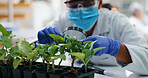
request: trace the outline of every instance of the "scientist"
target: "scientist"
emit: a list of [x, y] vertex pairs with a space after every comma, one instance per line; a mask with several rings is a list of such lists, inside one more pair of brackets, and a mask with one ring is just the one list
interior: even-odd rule
[[137, 2], [134, 2], [130, 5], [129, 10], [132, 15], [129, 19], [129, 20], [132, 25], [136, 27], [137, 31], [143, 34], [147, 41], [148, 41], [148, 26], [146, 26], [142, 23], [142, 19], [144, 14], [142, 6]]
[[[66, 2], [65, 3], [69, 11], [61, 15], [56, 19], [49, 24], [49, 27], [46, 27], [46, 28], [38, 32], [38, 39], [39, 43], [44, 44], [50, 44], [50, 45], [55, 42], [53, 40], [48, 34], [55, 34], [59, 35], [61, 34], [59, 33], [64, 31], [66, 27], [71, 26], [76, 26], [86, 31], [86, 32], [88, 36], [86, 39], [80, 41], [83, 41], [81, 42], [88, 41], [97, 41], [94, 46], [94, 48], [101, 47], [107, 47], [104, 49], [99, 51], [94, 55], [99, 57], [108, 55], [109, 58], [109, 56], [116, 59], [116, 60], [113, 59], [115, 62], [116, 63], [123, 68], [140, 74], [147, 75], [148, 75], [148, 48], [146, 40], [144, 40], [143, 36], [137, 33], [135, 27], [131, 25], [128, 19], [125, 15], [118, 13], [120, 12], [111, 11], [107, 9], [103, 8], [101, 8], [102, 4], [102, 0], [98, 1], [99, 0], [66, 0]], [[97, 63], [98, 59], [93, 59], [94, 63]], [[51, 26], [56, 26], [54, 27], [50, 27]], [[103, 62], [104, 60], [100, 61]]]

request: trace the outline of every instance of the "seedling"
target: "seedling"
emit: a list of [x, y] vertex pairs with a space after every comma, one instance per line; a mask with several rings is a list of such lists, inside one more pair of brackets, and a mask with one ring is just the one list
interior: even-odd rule
[[[42, 48], [39, 52], [39, 53], [42, 57], [47, 63], [47, 72], [49, 72], [50, 64], [51, 61], [52, 63], [52, 67], [54, 74], [55, 72], [54, 61], [57, 59], [61, 59], [60, 63], [59, 61], [59, 66], [61, 64], [62, 60], [66, 60], [65, 51], [63, 47], [58, 44], [60, 44], [64, 42], [64, 41], [63, 37], [57, 35], [51, 34], [48, 35], [51, 37], [52, 37], [55, 43], [48, 47], [44, 46], [44, 48]], [[55, 55], [59, 52], [61, 53], [59, 55]], [[41, 49], [41, 44], [40, 47]]]
[[[82, 50], [82, 52], [73, 53], [69, 53], [74, 56], [75, 56], [79, 59], [82, 60], [83, 64], [84, 62], [85, 67], [85, 71], [87, 74], [87, 65], [90, 60], [95, 53], [100, 50], [105, 48], [106, 47], [102, 47], [94, 49], [93, 50], [93, 46], [96, 41], [92, 42], [91, 45], [92, 46], [89, 45], [90, 41], [87, 42], [86, 41], [84, 47], [85, 45], [85, 49]], [[89, 46], [91, 47], [88, 49], [87, 49]]]
[[[77, 40], [77, 39], [73, 37], [69, 37], [68, 35], [63, 34], [62, 37], [57, 35], [51, 34], [49, 34], [51, 38], [52, 37], [54, 39], [55, 43], [56, 44], [58, 45], [55, 45], [59, 47], [59, 51], [61, 54], [65, 54], [65, 52], [71, 53], [80, 52], [84, 49], [84, 47], [81, 42]], [[78, 75], [77, 72], [79, 72], [72, 67], [74, 67], [74, 63], [77, 58], [76, 56], [71, 55], [72, 61], [71, 65], [71, 69], [70, 69], [73, 74]], [[62, 61], [62, 58], [58, 65], [58, 67], [59, 67]], [[58, 42], [59, 41], [61, 42]]]
[[[64, 52], [72, 53], [76, 52], [80, 52], [83, 48], [83, 47], [80, 41], [76, 41], [78, 40], [74, 37], [69, 37], [69, 36], [64, 34], [63, 36], [64, 38], [64, 42], [63, 46], [66, 47], [66, 51]], [[71, 69], [73, 69], [75, 60], [78, 58], [74, 56], [71, 56], [72, 60], [71, 67]]]
[[[41, 66], [45, 67], [45, 62], [46, 54], [44, 54], [48, 52], [48, 48], [51, 46], [47, 44], [37, 44], [37, 48], [36, 46], [37, 49], [38, 47], [39, 55], [42, 59], [43, 63], [42, 62], [43, 65]], [[49, 66], [48, 62], [47, 63]]]
[[50, 64], [51, 61], [52, 63], [52, 67], [54, 74], [55, 72], [54, 62], [57, 58], [58, 59], [66, 60], [66, 56], [63, 54], [64, 55], [59, 54], [61, 55], [56, 55], [58, 52], [59, 48], [60, 47], [56, 46], [53, 45], [49, 47], [48, 50], [48, 51], [43, 52], [43, 57], [44, 59], [47, 63], [47, 72], [49, 72]]
[[17, 59], [14, 59], [13, 66], [15, 70], [21, 62], [24, 61], [27, 63], [28, 61], [29, 63], [29, 64], [28, 68], [31, 69], [32, 67], [32, 63], [38, 59], [39, 57], [38, 52], [38, 48], [33, 48], [36, 46], [33, 45], [31, 45], [26, 41], [25, 40], [23, 41], [19, 44], [18, 43], [18, 48], [15, 48], [19, 51], [14, 53], [18, 56], [14, 57]]
[[9, 50], [11, 49], [12, 45], [11, 41], [13, 36], [11, 36], [12, 31], [7, 31], [0, 23], [0, 31], [2, 35], [0, 35], [0, 42], [2, 45], [0, 49], [0, 61], [4, 64], [11, 65], [12, 63], [12, 59], [13, 59], [10, 55]]
[[[61, 55], [65, 54], [65, 46], [67, 45], [60, 45], [64, 43], [64, 38], [58, 35], [50, 34], [48, 35], [51, 37], [52, 37], [55, 43], [52, 45], [56, 45], [58, 47], [58, 51], [59, 51]], [[64, 60], [61, 59], [57, 67], [58, 68], [62, 62]]]

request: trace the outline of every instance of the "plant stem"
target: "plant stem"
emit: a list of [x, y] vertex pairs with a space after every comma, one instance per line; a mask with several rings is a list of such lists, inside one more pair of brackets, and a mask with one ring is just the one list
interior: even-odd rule
[[47, 65], [47, 72], [49, 72], [50, 66], [50, 62], [48, 62]]
[[71, 64], [71, 68], [75, 67], [74, 66], [75, 59], [73, 59]]
[[52, 60], [52, 65], [53, 73], [55, 73], [54, 62], [54, 60]]
[[62, 62], [62, 58], [59, 63], [57, 68], [59, 68], [59, 67]]
[[45, 60], [43, 60], [43, 62], [42, 66], [45, 67]]
[[33, 68], [32, 67], [32, 61], [33, 63], [32, 58], [29, 62], [29, 69]]
[[85, 73], [87, 73], [87, 64], [85, 64]]

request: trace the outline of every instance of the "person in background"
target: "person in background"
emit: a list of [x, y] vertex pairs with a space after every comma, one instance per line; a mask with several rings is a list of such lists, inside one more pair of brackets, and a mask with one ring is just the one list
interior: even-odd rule
[[110, 10], [111, 10], [113, 6], [111, 4], [107, 3], [106, 3], [102, 5], [102, 8], [106, 8]]
[[113, 6], [111, 10], [115, 11], [120, 12], [120, 9], [118, 7], [114, 6]]
[[133, 2], [129, 7], [129, 10], [132, 15], [129, 19], [129, 20], [132, 25], [136, 27], [137, 31], [143, 34], [146, 40], [148, 41], [148, 26], [146, 26], [143, 24], [142, 19], [144, 14], [143, 10], [142, 5], [137, 2]]
[[[91, 61], [94, 64], [109, 63], [113, 63], [117, 65], [122, 67], [124, 69], [129, 70], [136, 73], [144, 75], [148, 75], [148, 46], [146, 42], [146, 41], [141, 34], [137, 33], [135, 27], [131, 25], [131, 24], [126, 16], [118, 12], [112, 11], [109, 10], [105, 8], [101, 8], [102, 6], [102, 1], [104, 0], [66, 0], [65, 4], [67, 5], [68, 11], [61, 15], [50, 23], [49, 26], [42, 30], [38, 32], [38, 42], [41, 44], [48, 44], [50, 45], [54, 43], [53, 39], [48, 35], [50, 34], [54, 34], [59, 35], [69, 26], [76, 26], [86, 31], [88, 37], [85, 39], [81, 40], [82, 43], [86, 41], [97, 41], [94, 45], [93, 49], [94, 48], [103, 47], [107, 47], [104, 49], [99, 51], [95, 53], [96, 58], [92, 58]], [[107, 61], [105, 60], [109, 58], [113, 58]], [[53, 27], [50, 26], [55, 26]]]
[[110, 10], [120, 12], [120, 9], [118, 7], [114, 6], [109, 3], [106, 3], [102, 5], [102, 8], [106, 8]]

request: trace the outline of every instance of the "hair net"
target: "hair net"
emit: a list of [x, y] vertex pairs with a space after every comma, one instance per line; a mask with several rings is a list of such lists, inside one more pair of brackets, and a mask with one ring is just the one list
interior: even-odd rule
[[142, 4], [140, 4], [137, 2], [133, 2], [129, 7], [129, 12], [130, 10], [131, 14], [135, 14], [135, 12], [140, 11], [144, 10], [143, 9], [141, 5]]

